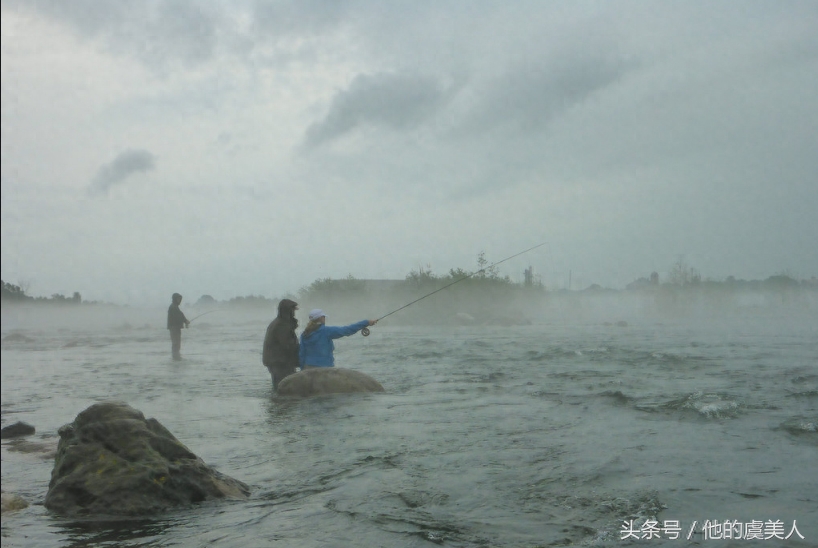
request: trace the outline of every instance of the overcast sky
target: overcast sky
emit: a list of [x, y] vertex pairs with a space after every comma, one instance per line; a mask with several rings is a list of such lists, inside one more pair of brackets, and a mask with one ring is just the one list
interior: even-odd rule
[[499, 266], [516, 282], [529, 265], [550, 289], [590, 285], [618, 288], [655, 270], [663, 277], [680, 257], [707, 278], [761, 279], [785, 272], [802, 279], [818, 275], [818, 5], [812, 1], [673, 2], [435, 1], [95, 0], [2, 0], [2, 280], [26, 285], [30, 295], [82, 292], [83, 298], [133, 304], [167, 302], [175, 290], [192, 302], [204, 293], [222, 299], [240, 295], [282, 296], [323, 277], [400, 278], [422, 266], [442, 275], [452, 268], [475, 269], [478, 252], [493, 263], [544, 241], [547, 245]]

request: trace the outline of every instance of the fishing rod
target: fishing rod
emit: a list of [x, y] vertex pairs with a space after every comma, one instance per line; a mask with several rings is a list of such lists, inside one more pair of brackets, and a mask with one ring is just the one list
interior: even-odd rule
[[[495, 266], [540, 247], [546, 244], [548, 242], [544, 242], [520, 252], [487, 266], [468, 275], [458, 279], [419, 298], [375, 320], [376, 323], [381, 320], [422, 300], [451, 286], [470, 278]], [[370, 330], [365, 327], [361, 330], [362, 336], [369, 336]]]
[[203, 313], [198, 315], [190, 320], [188, 321], [190, 322], [194, 321], [194, 320], [210, 313], [219, 311], [221, 310], [217, 308]]

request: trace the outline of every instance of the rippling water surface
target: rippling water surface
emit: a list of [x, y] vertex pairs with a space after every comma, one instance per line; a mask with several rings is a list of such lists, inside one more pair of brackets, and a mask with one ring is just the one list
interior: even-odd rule
[[[28, 442], [56, 444], [58, 428], [96, 401], [119, 399], [155, 418], [207, 463], [253, 487], [249, 501], [210, 502], [141, 521], [71, 522], [52, 515], [42, 507], [54, 461], [6, 440], [2, 446], [2, 486], [32, 502], [31, 507], [2, 517], [2, 546], [238, 546], [416, 546], [689, 545], [747, 545], [749, 541], [704, 540], [701, 525], [707, 520], [782, 521], [785, 536], [797, 525], [789, 540], [770, 539], [765, 546], [817, 546], [818, 535], [818, 322], [813, 314], [704, 319], [591, 322], [545, 321], [535, 325], [508, 327], [403, 327], [378, 324], [369, 338], [355, 336], [337, 341], [336, 365], [364, 371], [382, 383], [387, 393], [290, 400], [274, 397], [259, 351], [269, 317], [212, 314], [183, 333], [183, 362], [173, 362], [161, 316], [99, 321], [71, 321], [69, 316], [40, 321], [36, 311], [4, 311], [2, 333], [2, 425], [22, 420], [38, 428]], [[681, 539], [623, 539], [625, 523], [632, 520], [637, 530], [648, 519], [679, 522]]]

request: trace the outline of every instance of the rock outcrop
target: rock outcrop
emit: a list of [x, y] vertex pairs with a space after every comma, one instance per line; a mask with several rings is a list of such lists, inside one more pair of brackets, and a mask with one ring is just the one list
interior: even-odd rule
[[249, 493], [247, 485], [212, 469], [180, 442], [154, 418], [146, 419], [141, 412], [121, 402], [108, 402], [93, 405], [79, 414], [73, 422], [59, 429], [60, 439], [45, 504], [46, 508], [60, 514], [74, 517], [133, 516], [153, 514], [169, 508], [219, 498], [246, 498]]
[[279, 383], [278, 394], [284, 396], [291, 396], [304, 397], [333, 394], [364, 392], [384, 392], [383, 386], [368, 375], [354, 370], [332, 367], [325, 368], [310, 368], [286, 377]]

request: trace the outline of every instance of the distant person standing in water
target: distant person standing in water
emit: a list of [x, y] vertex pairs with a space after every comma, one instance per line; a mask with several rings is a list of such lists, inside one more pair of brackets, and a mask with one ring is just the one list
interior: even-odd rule
[[297, 303], [288, 299], [284, 299], [279, 302], [277, 317], [268, 325], [263, 345], [262, 362], [271, 374], [273, 387], [276, 391], [280, 381], [287, 376], [296, 372], [298, 365], [299, 342], [295, 330], [299, 324], [295, 316], [295, 311], [298, 307]]
[[189, 326], [190, 322], [179, 308], [182, 298], [181, 294], [175, 293], [172, 296], [172, 303], [169, 308], [167, 318], [167, 327], [170, 332], [170, 336], [172, 344], [172, 354], [173, 360], [181, 360], [180, 350], [181, 346], [181, 328]]
[[364, 320], [345, 326], [325, 326], [326, 315], [321, 309], [313, 309], [309, 315], [309, 322], [301, 336], [299, 352], [299, 362], [302, 369], [313, 367], [334, 367], [334, 339], [352, 335], [365, 327], [375, 325], [378, 320]]

